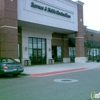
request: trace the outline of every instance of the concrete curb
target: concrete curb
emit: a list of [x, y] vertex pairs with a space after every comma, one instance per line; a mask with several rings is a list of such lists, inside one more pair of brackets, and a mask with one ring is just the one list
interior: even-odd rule
[[30, 74], [30, 76], [34, 77], [38, 77], [49, 76], [54, 75], [67, 73], [74, 72], [78, 71], [87, 70], [87, 68], [73, 68], [75, 69], [63, 70], [50, 72], [40, 73], [34, 74]]

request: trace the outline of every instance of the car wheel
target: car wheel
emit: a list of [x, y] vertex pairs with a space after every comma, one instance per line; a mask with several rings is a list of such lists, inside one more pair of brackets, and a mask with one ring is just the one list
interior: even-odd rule
[[17, 73], [13, 74], [13, 76], [18, 76], [19, 74], [20, 73]]

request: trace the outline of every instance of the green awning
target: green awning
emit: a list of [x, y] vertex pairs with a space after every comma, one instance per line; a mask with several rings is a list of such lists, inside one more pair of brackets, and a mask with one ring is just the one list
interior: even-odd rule
[[[93, 48], [91, 47], [99, 48], [100, 46], [100, 42], [98, 41], [86, 40], [88, 41], [84, 42], [84, 46], [90, 47]], [[69, 38], [69, 47], [75, 47], [75, 38]]]
[[69, 47], [75, 47], [75, 38], [69, 38]]
[[90, 47], [100, 47], [100, 42], [99, 41], [95, 41], [87, 40], [84, 44], [85, 46]]

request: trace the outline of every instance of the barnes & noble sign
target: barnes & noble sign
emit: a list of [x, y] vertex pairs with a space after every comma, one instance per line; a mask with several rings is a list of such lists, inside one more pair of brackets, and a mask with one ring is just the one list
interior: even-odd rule
[[69, 18], [71, 18], [71, 16], [66, 13], [62, 12], [61, 12], [58, 10], [53, 9], [48, 7], [44, 7], [36, 4], [33, 2], [31, 2], [31, 7], [32, 7], [42, 10], [52, 13], [62, 16]]

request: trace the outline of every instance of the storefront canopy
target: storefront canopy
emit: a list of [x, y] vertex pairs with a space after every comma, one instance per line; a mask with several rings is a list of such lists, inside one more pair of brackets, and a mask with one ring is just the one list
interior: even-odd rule
[[69, 38], [69, 47], [75, 47], [75, 38]]
[[[99, 48], [100, 46], [100, 42], [99, 41], [95, 41], [87, 40], [88, 41], [84, 42], [84, 46], [90, 47], [93, 48], [91, 47]], [[75, 47], [75, 38], [69, 38], [69, 47]]]
[[87, 40], [84, 44], [85, 46], [93, 48], [92, 47], [98, 48], [99, 46], [100, 48], [100, 42], [99, 41], [95, 41]]

